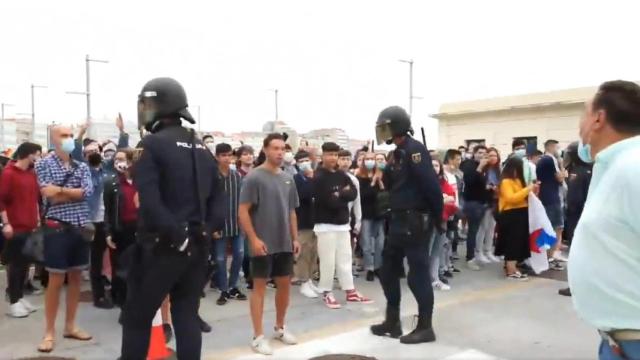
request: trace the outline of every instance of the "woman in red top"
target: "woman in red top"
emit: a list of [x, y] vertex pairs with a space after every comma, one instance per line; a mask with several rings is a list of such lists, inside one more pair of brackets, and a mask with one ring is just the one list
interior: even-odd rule
[[3, 225], [2, 232], [7, 243], [3, 260], [9, 265], [8, 272], [8, 292], [10, 303], [8, 315], [12, 317], [21, 318], [26, 317], [36, 309], [23, 297], [23, 290], [30, 260], [23, 256], [22, 249], [28, 236], [38, 226], [39, 212], [39, 188], [33, 167], [35, 163], [41, 156], [41, 146], [33, 143], [23, 143], [17, 149], [15, 154], [17, 160], [10, 162], [3, 171], [0, 180], [0, 213]]
[[[446, 254], [445, 250], [448, 240], [445, 233], [441, 234], [435, 232], [430, 253], [430, 269], [432, 285], [435, 289], [446, 291], [451, 289], [448, 282], [445, 278], [440, 276], [440, 267], [443, 254]], [[435, 171], [438, 176], [443, 195], [444, 201], [443, 219], [445, 223], [454, 216], [457, 211], [455, 190], [448, 182], [445, 176], [442, 162], [438, 159], [433, 159], [432, 163]]]
[[105, 212], [105, 230], [107, 237], [107, 243], [111, 251], [112, 275], [112, 296], [114, 304], [122, 307], [126, 298], [126, 282], [121, 273], [123, 269], [121, 263], [121, 257], [125, 250], [135, 242], [135, 235], [137, 227], [138, 209], [138, 195], [133, 184], [131, 171], [133, 163], [134, 151], [129, 149], [119, 149], [114, 156], [114, 167], [117, 171], [117, 175], [105, 182], [104, 198]]

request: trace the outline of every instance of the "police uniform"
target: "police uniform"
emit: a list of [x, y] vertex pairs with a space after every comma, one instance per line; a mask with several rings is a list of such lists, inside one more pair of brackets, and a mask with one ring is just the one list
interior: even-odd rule
[[[194, 132], [181, 126], [180, 117], [193, 123], [193, 119], [186, 109], [186, 96], [181, 86], [172, 79], [162, 78], [149, 81], [140, 96], [139, 113], [140, 123], [153, 133], [142, 139], [142, 153], [134, 169], [134, 182], [140, 198], [139, 226], [133, 264], [128, 277], [128, 295], [123, 313], [122, 359], [145, 359], [148, 351], [152, 319], [168, 294], [171, 298], [171, 310], [177, 346], [177, 356], [181, 359], [200, 359], [201, 347], [201, 334], [198, 313], [200, 296], [205, 279], [205, 275], [212, 231], [217, 230], [220, 224], [217, 165], [211, 154], [195, 136]], [[149, 113], [147, 109], [152, 109], [155, 113]]]
[[[390, 202], [391, 212], [388, 232], [383, 253], [383, 263], [380, 273], [380, 279], [387, 302], [386, 321], [370, 328], [375, 335], [388, 335], [395, 338], [399, 337], [402, 343], [417, 343], [435, 341], [431, 323], [433, 308], [433, 290], [430, 285], [428, 255], [431, 239], [436, 229], [441, 232], [442, 226], [443, 197], [439, 183], [431, 162], [431, 158], [425, 146], [411, 137], [412, 130], [409, 117], [403, 109], [394, 107], [383, 110], [378, 121], [378, 141], [384, 140], [388, 143], [393, 139], [401, 139], [393, 152], [384, 175], [385, 186], [390, 192]], [[409, 265], [408, 284], [418, 304], [418, 326], [410, 334], [401, 337], [402, 331], [399, 314], [401, 294], [400, 285], [400, 278], [403, 271], [403, 260], [406, 255]]]

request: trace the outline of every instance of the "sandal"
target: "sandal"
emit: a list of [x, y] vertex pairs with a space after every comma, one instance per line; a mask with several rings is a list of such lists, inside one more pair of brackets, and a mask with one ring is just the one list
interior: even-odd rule
[[38, 352], [45, 353], [50, 353], [54, 348], [54, 338], [49, 337], [45, 337], [37, 348]]
[[88, 341], [92, 339], [91, 335], [81, 330], [77, 329], [76, 329], [72, 331], [63, 335], [64, 338], [69, 339], [81, 341]]

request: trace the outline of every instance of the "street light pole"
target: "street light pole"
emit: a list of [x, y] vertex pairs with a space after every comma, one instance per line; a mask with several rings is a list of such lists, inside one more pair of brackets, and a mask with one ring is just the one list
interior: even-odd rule
[[272, 89], [269, 91], [273, 91], [274, 92], [275, 100], [275, 118], [273, 122], [272, 128], [272, 132], [275, 132], [276, 128], [276, 123], [277, 123], [279, 119], [278, 108], [278, 94], [279, 90], [277, 89]]
[[0, 148], [1, 150], [5, 150], [5, 132], [4, 128], [5, 120], [5, 107], [8, 106], [13, 106], [13, 104], [3, 103], [1, 103], [0, 106], [1, 110], [0, 119]]
[[412, 113], [413, 101], [414, 98], [413, 93], [413, 66], [414, 62], [411, 58], [410, 60], [398, 60], [401, 62], [410, 64], [409, 65], [409, 115], [413, 114]]
[[33, 141], [35, 140], [35, 128], [36, 130], [35, 123], [35, 98], [34, 93], [35, 93], [34, 89], [39, 88], [47, 88], [47, 86], [31, 84], [31, 121], [32, 129], [30, 138], [32, 142]]

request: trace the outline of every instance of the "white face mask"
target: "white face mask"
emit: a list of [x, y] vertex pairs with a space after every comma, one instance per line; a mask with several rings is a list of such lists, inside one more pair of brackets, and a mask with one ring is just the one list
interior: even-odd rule
[[210, 152], [214, 153], [215, 151], [215, 144], [213, 142], [209, 142], [204, 145], [209, 149]]
[[230, 164], [229, 169], [230, 167], [230, 170], [236, 171], [237, 169], [235, 164]]
[[117, 161], [114, 163], [114, 167], [117, 171], [122, 173], [126, 171], [129, 167], [127, 162], [125, 161]]
[[286, 152], [284, 155], [284, 162], [288, 164], [290, 164], [294, 161], [294, 157], [293, 153], [289, 152]]

